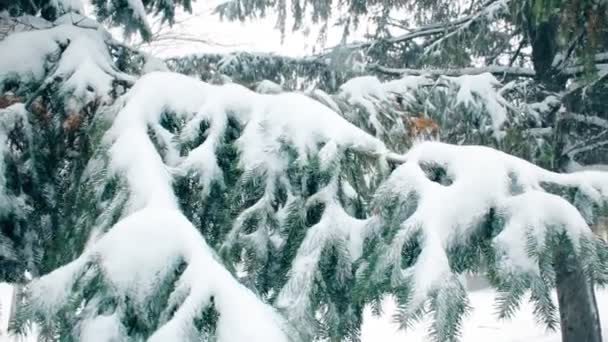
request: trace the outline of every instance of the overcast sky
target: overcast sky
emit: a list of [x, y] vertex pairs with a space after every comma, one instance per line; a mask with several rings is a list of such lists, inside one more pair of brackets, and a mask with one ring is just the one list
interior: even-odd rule
[[[162, 57], [174, 56], [195, 53], [240, 51], [263, 52], [271, 52], [283, 55], [296, 56], [311, 54], [323, 47], [316, 42], [319, 35], [320, 25], [312, 25], [298, 32], [288, 32], [283, 42], [281, 42], [281, 34], [275, 27], [276, 15], [272, 14], [267, 18], [252, 20], [245, 22], [233, 22], [220, 20], [219, 15], [213, 14], [213, 10], [222, 0], [200, 0], [193, 3], [193, 13], [191, 14], [179, 11], [175, 17], [179, 23], [170, 29], [166, 24], [162, 31], [171, 35], [182, 35], [190, 39], [186, 41], [173, 41], [169, 44], [165, 41], [154, 42], [149, 46], [141, 46], [146, 50]], [[341, 42], [342, 28], [330, 26], [327, 39], [326, 46], [334, 46]], [[358, 30], [351, 35], [351, 39], [364, 36], [368, 28], [364, 20]], [[208, 43], [193, 42], [193, 39], [207, 41]], [[291, 24], [288, 19], [286, 27], [290, 28]]]

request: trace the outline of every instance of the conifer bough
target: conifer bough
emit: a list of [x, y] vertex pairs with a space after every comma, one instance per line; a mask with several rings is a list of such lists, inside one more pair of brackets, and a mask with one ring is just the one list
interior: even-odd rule
[[[432, 315], [431, 335], [438, 341], [456, 340], [468, 308], [463, 276], [468, 272], [483, 272], [498, 291], [499, 316], [510, 317], [528, 289], [539, 320], [550, 328], [557, 327], [557, 309], [549, 294], [555, 283], [554, 261], [566, 254], [583, 266], [585, 276], [596, 284], [606, 283], [606, 247], [587, 226], [607, 207], [608, 175], [594, 170], [560, 175], [490, 148], [427, 142], [416, 143], [403, 155], [391, 152], [381, 138], [386, 119], [380, 111], [365, 127], [372, 127], [378, 138], [351, 124], [357, 120], [325, 97], [327, 106], [301, 93], [260, 94], [234, 84], [219, 86], [147, 66], [148, 75], [135, 76], [122, 69], [111, 53], [102, 27], [93, 30], [75, 25], [73, 13], [40, 30], [13, 34], [0, 43], [0, 54], [13, 57], [0, 61], [0, 88], [28, 99], [0, 110], [2, 159], [0, 260], [4, 279], [23, 281], [26, 270], [35, 277], [25, 288], [11, 325], [12, 332], [25, 333], [33, 322], [40, 336], [49, 340], [252, 341], [308, 341], [317, 338], [357, 340], [365, 304], [377, 305], [385, 295], [394, 295], [399, 305], [396, 319], [404, 328], [424, 315]], [[497, 134], [509, 117], [502, 97], [494, 88], [496, 78], [484, 73], [480, 77], [444, 78], [445, 85], [458, 85], [457, 103], [490, 109], [488, 124]], [[399, 91], [406, 98], [423, 78], [381, 83], [376, 79], [361, 77], [342, 87], [345, 102], [372, 109], [391, 101]]]

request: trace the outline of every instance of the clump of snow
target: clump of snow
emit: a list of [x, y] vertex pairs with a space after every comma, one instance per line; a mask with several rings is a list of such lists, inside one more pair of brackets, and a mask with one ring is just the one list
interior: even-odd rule
[[509, 104], [496, 89], [500, 86], [500, 82], [490, 73], [483, 73], [476, 75], [466, 75], [455, 77], [444, 76], [441, 78], [448, 83], [458, 87], [457, 100], [456, 104], [462, 104], [466, 106], [470, 106], [479, 107], [480, 104], [485, 107], [491, 118], [491, 124], [495, 135], [498, 137], [502, 126], [507, 119], [507, 110]]
[[109, 315], [101, 315], [88, 320], [82, 324], [80, 335], [80, 340], [85, 341], [96, 342], [119, 341], [124, 335], [125, 337], [124, 327], [120, 321], [118, 315], [116, 313]]
[[[115, 227], [74, 261], [34, 281], [30, 288], [31, 296], [35, 298], [36, 308], [46, 315], [51, 315], [65, 304], [75, 283], [83, 286], [97, 274], [102, 275], [104, 282], [113, 289], [118, 298], [128, 295], [136, 306], [142, 306], [153, 297], [156, 290], [178, 261], [182, 260], [188, 265], [179, 277], [170, 297], [166, 310], [172, 310], [171, 302], [176, 295], [185, 297], [174, 313], [166, 312], [160, 315], [168, 318], [147, 341], [172, 341], [187, 340], [188, 333], [195, 329], [193, 320], [209, 305], [212, 297], [219, 316], [217, 327], [217, 341], [287, 341], [284, 324], [278, 314], [269, 306], [260, 302], [253, 293], [235, 280], [229, 272], [214, 258], [213, 253], [199, 233], [179, 211], [148, 208], [135, 213], [118, 222]], [[117, 337], [127, 338], [120, 322], [122, 313], [120, 305], [109, 316], [99, 315], [95, 308], [83, 307], [81, 336], [89, 336], [101, 341], [107, 341]], [[97, 305], [97, 300], [88, 301], [89, 306]]]
[[561, 102], [560, 99], [553, 95], [548, 96], [540, 102], [529, 104], [528, 106], [534, 116], [535, 115], [538, 119], [543, 114], [545, 114], [561, 106]]
[[538, 266], [528, 256], [530, 250], [526, 250], [527, 245], [523, 242], [534, 238], [535, 252], [540, 254], [545, 246], [545, 237], [549, 228], [556, 227], [563, 228], [578, 250], [580, 237], [591, 238], [591, 232], [586, 222], [576, 208], [567, 201], [559, 196], [536, 190], [532, 190], [503, 200], [499, 207], [499, 212], [507, 218], [506, 225], [502, 232], [494, 239], [498, 248], [505, 253], [506, 260], [503, 264], [507, 267], [526, 272], [538, 273]]
[[406, 76], [400, 79], [382, 82], [377, 78], [373, 76], [363, 76], [351, 79], [342, 85], [339, 92], [338, 97], [353, 105], [362, 107], [366, 113], [370, 115], [368, 119], [377, 134], [376, 135], [382, 134], [386, 129], [382, 123], [380, 116], [383, 114], [378, 111], [379, 103], [389, 102], [395, 107], [399, 107], [404, 105], [413, 99], [412, 93], [421, 86], [428, 84], [430, 80], [424, 76]]
[[[515, 272], [538, 274], [538, 263], [526, 250], [528, 238], [534, 238], [540, 253], [549, 230], [564, 231], [569, 236], [577, 253], [580, 241], [592, 239], [591, 232], [585, 220], [574, 206], [564, 199], [544, 191], [543, 185], [554, 184], [577, 188], [593, 200], [602, 201], [608, 198], [608, 173], [593, 171], [565, 174], [553, 173], [520, 159], [487, 147], [475, 146], [458, 146], [434, 142], [416, 144], [404, 157], [405, 163], [397, 168], [378, 192], [379, 199], [387, 195], [407, 199], [415, 198], [415, 210], [399, 226], [395, 237], [383, 254], [382, 267], [393, 267], [393, 281], [400, 283], [407, 279], [413, 281], [414, 287], [411, 305], [413, 309], [423, 304], [429, 294], [438, 289], [452, 273], [448, 259], [448, 249], [466, 243], [492, 209], [505, 221], [503, 229], [492, 241], [497, 250], [505, 252], [499, 260], [500, 267]], [[401, 269], [401, 252], [404, 244], [418, 232], [422, 232], [421, 253], [411, 268]], [[434, 179], [427, 172], [428, 167], [442, 168], [445, 180]]]
[[333, 98], [328, 94], [322, 90], [318, 89], [314, 89], [310, 91], [309, 90], [308, 94], [310, 97], [322, 103], [337, 113], [342, 113], [342, 111], [339, 106]]
[[0, 42], [0, 53], [3, 57], [0, 61], [0, 88], [7, 82], [16, 80], [22, 83], [37, 83], [41, 82], [50, 83], [59, 79], [61, 83], [61, 94], [70, 94], [71, 99], [78, 102], [74, 106], [86, 104], [94, 99], [107, 100], [111, 89], [111, 81], [116, 78], [132, 81], [131, 77], [116, 70], [105, 42], [108, 37], [108, 33], [99, 28], [93, 29], [87, 26], [82, 27], [73, 25], [73, 14], [60, 17], [52, 28], [23, 32], [18, 32], [10, 35], [4, 40]]

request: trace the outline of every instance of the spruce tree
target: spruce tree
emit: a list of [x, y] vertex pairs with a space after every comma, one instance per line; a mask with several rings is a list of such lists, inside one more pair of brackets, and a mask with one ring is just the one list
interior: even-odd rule
[[[539, 140], [536, 148], [522, 149], [524, 139], [513, 135], [521, 128], [535, 132], [556, 105], [547, 98], [539, 103], [522, 102], [521, 79], [504, 85], [490, 73], [463, 75], [428, 73], [384, 82], [374, 77], [351, 78], [333, 70], [310, 81], [332, 85], [297, 93], [262, 84], [237, 63], [222, 62], [221, 71], [250, 86], [257, 83], [260, 93], [236, 84], [215, 85], [167, 71], [152, 58], [138, 54], [112, 39], [98, 23], [74, 13], [66, 13], [31, 31], [12, 34], [0, 43], [0, 75], [3, 105], [1, 110], [2, 178], [0, 253], [1, 280], [25, 285], [10, 329], [24, 334], [33, 323], [44, 340], [256, 340], [265, 341], [358, 340], [364, 305], [377, 305], [384, 296], [393, 295], [399, 304], [397, 321], [405, 328], [424, 315], [432, 315], [431, 335], [436, 341], [456, 340], [468, 308], [462, 276], [469, 272], [482, 272], [499, 292], [497, 303], [502, 317], [510, 317], [529, 289], [538, 319], [549, 328], [557, 327], [557, 308], [548, 293], [561, 282], [561, 266], [576, 267], [588, 285], [606, 282], [606, 245], [588, 229], [607, 210], [608, 176], [601, 172], [555, 173], [491, 148], [416, 141], [432, 135], [453, 143], [493, 145], [538, 162], [548, 143]], [[277, 83], [296, 76], [300, 61], [292, 59], [283, 73], [267, 68]], [[106, 17], [119, 24], [134, 10], [96, 1], [96, 6], [121, 10]], [[587, 341], [599, 338], [589, 320]], [[144, 2], [144, 9], [155, 11], [162, 3]], [[280, 58], [259, 58], [251, 67], [262, 61], [282, 63]], [[429, 117], [440, 125], [419, 128]], [[588, 310], [590, 297], [583, 304]]]

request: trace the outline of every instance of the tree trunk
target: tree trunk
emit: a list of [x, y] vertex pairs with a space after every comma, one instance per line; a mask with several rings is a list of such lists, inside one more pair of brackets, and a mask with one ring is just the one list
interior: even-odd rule
[[[569, 248], [564, 248], [564, 252], [555, 255], [554, 264], [556, 275], [556, 285], [560, 315], [560, 322], [562, 337], [562, 342], [602, 342], [599, 318], [593, 284], [586, 275], [580, 261], [572, 254], [565, 252]], [[549, 91], [558, 92], [565, 89], [566, 79], [553, 70], [553, 61], [560, 48], [557, 41], [559, 22], [559, 17], [554, 15], [543, 21], [536, 21], [529, 1], [525, 9], [527, 20], [525, 24], [525, 29], [532, 48], [532, 59], [537, 78]], [[565, 145], [558, 132], [556, 136], [556, 156], [560, 156]], [[553, 166], [554, 171], [559, 171], [560, 167], [559, 161], [554, 161]], [[557, 126], [558, 118], [551, 116], [550, 120]]]
[[22, 285], [18, 284], [16, 284], [12, 286], [12, 292], [11, 301], [9, 302], [10, 308], [8, 318], [9, 327], [16, 314], [19, 298], [21, 297]]
[[555, 259], [556, 283], [560, 315], [562, 342], [602, 342], [601, 329], [594, 290], [592, 282], [588, 279], [580, 262], [576, 257], [568, 253], [558, 253]]

